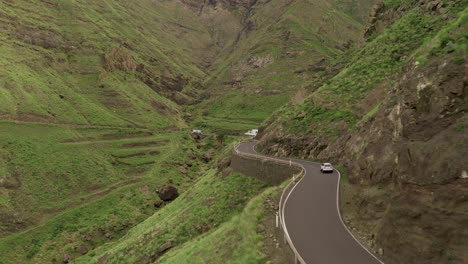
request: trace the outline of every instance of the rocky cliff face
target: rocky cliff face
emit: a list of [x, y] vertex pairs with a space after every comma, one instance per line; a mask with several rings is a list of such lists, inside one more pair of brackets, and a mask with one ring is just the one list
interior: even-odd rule
[[337, 141], [332, 148], [328, 148], [321, 156], [329, 158], [340, 154], [332, 150], [339, 146], [346, 151], [343, 153], [353, 161], [346, 161], [352, 175], [360, 176], [356, 180], [378, 181], [394, 179], [401, 183], [422, 184], [445, 183], [461, 177], [466, 165], [462, 157], [468, 154], [467, 135], [464, 131], [463, 124], [466, 120], [465, 110], [467, 105], [466, 86], [466, 64], [461, 66], [455, 63], [451, 57], [434, 59], [428, 66], [422, 66], [417, 62], [410, 63], [398, 82], [394, 87], [390, 87], [386, 98], [374, 120], [364, 123], [356, 132]]
[[[364, 106], [371, 98], [375, 103], [367, 114], [363, 114], [353, 125], [336, 125], [337, 121], [332, 123], [339, 131], [337, 136], [323, 135], [314, 130], [310, 133], [291, 133], [284, 121], [280, 126], [273, 119], [263, 131], [261, 141], [264, 151], [277, 156], [293, 155], [316, 160], [330, 160], [343, 165], [351, 187], [344, 187], [349, 199], [341, 203], [349, 224], [364, 233], [369, 246], [379, 252], [386, 263], [466, 263], [468, 256], [464, 250], [468, 245], [468, 234], [465, 227], [468, 222], [468, 178], [466, 158], [468, 154], [467, 111], [468, 106], [466, 48], [461, 48], [459, 44], [467, 39], [459, 34], [467, 26], [462, 12], [460, 18], [447, 22], [448, 26], [440, 31], [429, 44], [421, 46], [404, 64], [399, 74], [387, 77], [385, 81], [378, 83], [368, 97], [358, 102]], [[405, 6], [389, 9], [381, 3], [375, 6], [371, 15], [370, 25], [365, 32], [366, 37], [384, 32], [386, 27], [404, 16], [411, 8]], [[420, 1], [418, 10], [428, 16], [442, 16], [445, 21], [451, 20], [444, 3]], [[304, 116], [294, 115], [296, 119]]]
[[386, 27], [390, 25], [399, 19], [416, 5], [418, 6], [427, 13], [439, 15], [444, 17], [444, 19], [449, 19], [450, 15], [448, 13], [447, 5], [444, 1], [440, 0], [419, 0], [414, 2], [402, 3], [392, 8], [391, 8], [382, 1], [377, 2], [373, 5], [369, 15], [368, 23], [363, 35], [364, 39], [368, 39], [372, 37], [382, 33]]

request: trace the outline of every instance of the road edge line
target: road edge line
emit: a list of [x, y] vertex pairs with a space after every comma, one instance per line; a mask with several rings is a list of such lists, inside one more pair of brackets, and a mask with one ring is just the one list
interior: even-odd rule
[[[297, 254], [298, 260], [303, 263], [306, 264], [306, 262], [301, 255], [295, 246], [289, 234], [286, 223], [285, 213], [285, 208], [289, 198], [291, 194], [294, 190], [304, 178], [307, 174], [307, 171], [303, 164], [299, 162], [295, 161], [295, 166], [299, 167], [304, 171], [304, 175], [303, 176], [299, 181], [295, 183], [291, 190], [288, 193], [282, 206], [282, 208], [280, 208], [282, 221], [282, 227], [287, 239], [290, 243], [289, 247], [290, 246], [295, 254]], [[259, 154], [258, 153], [255, 148], [256, 148], [256, 143], [254, 140], [254, 143], [252, 147], [252, 149], [257, 156]], [[274, 159], [276, 158], [269, 157], [261, 154], [261, 156], [265, 159]]]
[[341, 177], [341, 173], [338, 171], [340, 170], [335, 169], [338, 173], [337, 189], [336, 200], [336, 204], [339, 217], [340, 221], [347, 231], [360, 246], [366, 251], [375, 259], [382, 264], [384, 264], [384, 262], [382, 261], [372, 252], [359, 241], [350, 230], [345, 223], [342, 218], [341, 212], [339, 204], [340, 185]]

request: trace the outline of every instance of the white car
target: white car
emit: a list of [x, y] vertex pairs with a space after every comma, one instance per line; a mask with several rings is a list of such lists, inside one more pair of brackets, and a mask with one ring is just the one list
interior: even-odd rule
[[333, 168], [331, 164], [332, 163], [322, 163], [320, 167], [321, 172], [325, 173], [328, 172], [333, 172], [334, 169]]

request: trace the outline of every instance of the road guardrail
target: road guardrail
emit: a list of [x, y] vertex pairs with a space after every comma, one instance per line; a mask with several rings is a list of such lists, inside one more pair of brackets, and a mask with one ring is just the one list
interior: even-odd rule
[[242, 157], [244, 157], [259, 160], [265, 160], [276, 163], [281, 165], [298, 167], [301, 171], [297, 174], [293, 174], [292, 180], [283, 190], [279, 203], [277, 216], [279, 219], [279, 224], [283, 232], [284, 238], [284, 242], [287, 243], [293, 252], [295, 257], [295, 263], [307, 264], [300, 255], [296, 248], [294, 246], [290, 237], [285, 223], [284, 214], [284, 210], [287, 198], [292, 191], [295, 187], [302, 179], [306, 172], [306, 171], [303, 165], [294, 161], [290, 159], [285, 159], [270, 157], [264, 155], [258, 154], [255, 149], [255, 145], [253, 146], [253, 150], [256, 154], [242, 152], [239, 150], [240, 142], [234, 146], [233, 153]]

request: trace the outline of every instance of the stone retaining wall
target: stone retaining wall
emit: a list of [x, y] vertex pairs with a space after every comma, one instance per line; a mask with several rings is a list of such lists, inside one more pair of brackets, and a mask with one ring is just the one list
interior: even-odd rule
[[291, 178], [293, 174], [297, 174], [301, 171], [298, 167], [294, 166], [290, 166], [269, 161], [240, 156], [236, 154], [232, 154], [230, 167], [236, 172], [243, 174], [247, 176], [255, 177], [257, 179], [272, 185], [278, 185], [287, 179]]

